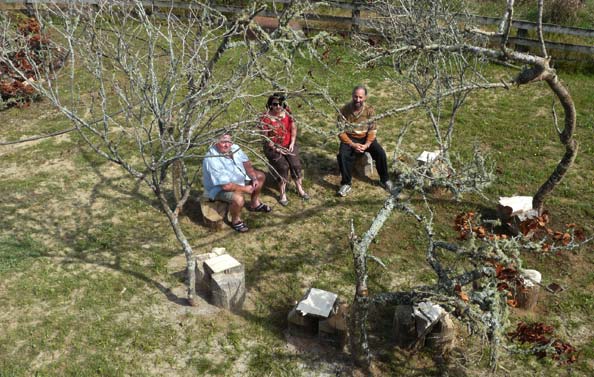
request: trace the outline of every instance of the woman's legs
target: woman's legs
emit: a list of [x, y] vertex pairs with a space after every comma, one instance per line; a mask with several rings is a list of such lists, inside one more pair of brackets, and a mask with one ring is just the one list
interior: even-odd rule
[[282, 202], [283, 202], [287, 201], [286, 192], [287, 181], [286, 179], [281, 177], [279, 180], [279, 201]]
[[273, 174], [278, 182], [279, 188], [279, 201], [283, 202], [287, 201], [286, 192], [286, 188], [289, 176], [289, 163], [284, 155], [265, 145], [264, 149], [264, 153], [268, 159], [270, 164], [273, 169]]
[[295, 144], [294, 149], [292, 154], [286, 156], [287, 161], [289, 166], [290, 174], [293, 179], [295, 183], [298, 194], [302, 197], [307, 197], [307, 195], [303, 188], [303, 180], [302, 167], [301, 162], [299, 156], [299, 149], [298, 144]]
[[302, 182], [303, 178], [301, 177], [294, 179], [295, 184], [299, 195], [302, 197], [306, 194], [303, 188]]

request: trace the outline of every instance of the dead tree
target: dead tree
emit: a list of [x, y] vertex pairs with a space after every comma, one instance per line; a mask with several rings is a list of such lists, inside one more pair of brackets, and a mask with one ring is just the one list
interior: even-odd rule
[[[495, 33], [488, 33], [473, 27], [469, 18], [464, 17], [465, 7], [460, 2], [399, 0], [395, 2], [379, 0], [367, 4], [368, 9], [382, 16], [368, 22], [381, 33], [383, 42], [371, 41], [366, 37], [359, 38], [357, 50], [361, 52], [362, 67], [384, 66], [393, 86], [400, 93], [406, 93], [409, 104], [398, 105], [376, 116], [374, 121], [417, 108], [423, 108], [432, 127], [435, 140], [440, 150], [439, 162], [445, 166], [445, 174], [439, 175], [428, 174], [427, 167], [417, 168], [395, 161], [397, 172], [397, 186], [374, 219], [368, 231], [359, 238], [351, 228], [351, 247], [357, 279], [351, 321], [351, 348], [355, 362], [363, 368], [369, 368], [372, 359], [367, 334], [368, 309], [370, 305], [409, 304], [427, 300], [439, 304], [458, 315], [475, 331], [490, 341], [491, 367], [497, 368], [497, 357], [507, 314], [505, 298], [497, 291], [496, 275], [493, 262], [521, 267], [521, 261], [518, 257], [521, 246], [516, 239], [482, 240], [472, 239], [465, 244], [437, 240], [432, 230], [433, 216], [427, 191], [430, 186], [448, 187], [454, 194], [460, 195], [469, 191], [480, 192], [491, 181], [491, 175], [483, 156], [475, 152], [473, 160], [463, 165], [452, 163], [449, 152], [457, 113], [467, 97], [475, 91], [489, 89], [501, 89], [512, 90], [514, 85], [524, 85], [544, 80], [562, 105], [564, 112], [564, 129], [557, 131], [566, 151], [555, 170], [533, 197], [533, 208], [542, 213], [545, 198], [564, 176], [575, 159], [577, 144], [573, 137], [576, 121], [574, 104], [568, 91], [551, 67], [541, 32], [539, 36], [542, 45], [540, 55], [513, 51], [507, 45], [513, 14], [513, 0], [508, 0], [499, 30]], [[395, 208], [411, 216], [424, 228], [427, 237], [426, 260], [436, 275], [437, 285], [426, 287], [419, 287], [407, 292], [370, 292], [367, 285], [367, 262], [375, 259], [367, 249]], [[525, 65], [514, 78], [506, 81], [491, 81], [483, 75], [481, 68], [492, 61]], [[456, 267], [447, 267], [440, 256], [443, 253], [452, 253], [469, 263], [463, 271]], [[416, 208], [400, 199], [401, 190], [412, 190], [421, 195], [423, 205]], [[467, 297], [459, 293], [474, 282], [481, 286], [482, 290], [473, 290]], [[542, 16], [542, 1], [538, 0], [539, 16]], [[491, 47], [492, 38], [497, 38], [498, 47]], [[408, 125], [401, 130], [400, 138], [405, 136]]]
[[[43, 32], [50, 35], [60, 48], [47, 50], [67, 54], [68, 60], [60, 72], [27, 54], [20, 58], [27, 60], [34, 73], [31, 77], [10, 62], [15, 51], [27, 51], [27, 42], [14, 29], [10, 17], [3, 13], [0, 22], [4, 41], [0, 60], [29, 81], [34, 88], [72, 122], [78, 133], [90, 149], [103, 158], [123, 168], [131, 177], [146, 184], [154, 194], [186, 256], [187, 268], [188, 299], [191, 304], [195, 301], [195, 264], [192, 247], [180, 223], [180, 214], [197, 179], [201, 157], [209, 144], [222, 132], [253, 133], [254, 114], [246, 111], [246, 104], [255, 98], [267, 96], [274, 88], [254, 94], [251, 85], [258, 80], [270, 81], [271, 75], [277, 78], [288, 77], [293, 54], [309, 44], [309, 39], [287, 28], [288, 20], [309, 8], [308, 2], [301, 2], [285, 9], [279, 15], [281, 26], [269, 33], [253, 22], [254, 17], [266, 8], [265, 3], [255, 2], [246, 7], [241, 15], [229, 18], [209, 6], [209, 2], [191, 1], [184, 10], [161, 8], [155, 13], [145, 2], [135, 1], [101, 1], [95, 6], [88, 6], [81, 2], [36, 5], [35, 13]], [[176, 180], [172, 194], [170, 189], [172, 169]], [[227, 112], [235, 108], [233, 117]]]
[[[466, 9], [463, 3], [442, 1], [422, 1], [402, 0], [397, 2], [385, 1], [375, 1], [370, 7], [375, 13], [387, 16], [372, 21], [374, 29], [381, 33], [385, 44], [369, 43], [365, 38], [360, 39], [360, 50], [364, 66], [381, 64], [392, 68], [391, 80], [397, 87], [423, 106], [434, 129], [436, 139], [446, 163], [450, 164], [447, 152], [450, 147], [452, 133], [457, 111], [469, 95], [474, 91], [488, 89], [501, 89], [512, 90], [514, 85], [518, 86], [544, 81], [561, 104], [564, 114], [564, 128], [559, 129], [555, 115], [553, 122], [565, 152], [549, 178], [542, 184], [533, 197], [533, 207], [538, 213], [542, 213], [546, 197], [564, 177], [575, 159], [578, 147], [574, 134], [576, 123], [576, 113], [574, 103], [568, 90], [550, 64], [551, 58], [547, 53], [542, 33], [542, 1], [538, 0], [540, 55], [515, 51], [507, 45], [513, 17], [514, 0], [507, 1], [503, 18], [497, 32], [486, 32], [472, 25], [472, 18], [465, 17]], [[488, 61], [497, 61], [509, 66], [520, 63], [524, 67], [510, 79], [490, 81], [480, 69]], [[448, 99], [454, 102], [445, 121], [441, 121], [443, 104]], [[377, 117], [389, 116], [399, 111], [402, 106], [398, 106]], [[440, 128], [440, 121], [446, 125]]]

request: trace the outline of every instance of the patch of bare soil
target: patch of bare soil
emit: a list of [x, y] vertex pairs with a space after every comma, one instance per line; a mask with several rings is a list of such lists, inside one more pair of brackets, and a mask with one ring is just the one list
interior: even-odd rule
[[299, 354], [308, 354], [310, 363], [301, 365], [305, 372], [303, 375], [308, 376], [328, 377], [335, 376], [347, 376], [352, 374], [353, 366], [349, 358], [348, 354], [334, 347], [320, 343], [316, 337], [310, 337], [290, 335], [288, 331], [284, 332], [287, 343], [287, 350], [292, 353]]

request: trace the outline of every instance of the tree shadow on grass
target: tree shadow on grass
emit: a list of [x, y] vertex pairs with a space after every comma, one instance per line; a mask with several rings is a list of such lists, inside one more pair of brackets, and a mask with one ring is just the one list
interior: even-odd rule
[[[160, 291], [168, 300], [178, 305], [187, 305], [187, 300], [177, 295], [169, 288], [140, 271], [124, 267], [122, 261], [128, 253], [133, 258], [125, 263], [135, 265], [133, 251], [138, 245], [131, 245], [128, 232], [141, 232], [148, 237], [145, 241], [160, 241], [158, 234], [149, 232], [140, 224], [135, 224], [127, 221], [121, 211], [115, 213], [121, 223], [115, 224], [111, 212], [102, 212], [96, 208], [102, 208], [104, 202], [109, 202], [111, 207], [125, 209], [132, 203], [139, 203], [153, 207], [161, 213], [160, 204], [140, 192], [141, 182], [133, 179], [124, 172], [111, 177], [103, 173], [102, 166], [109, 164], [82, 148], [78, 147], [77, 155], [82, 157], [95, 178], [87, 198], [79, 205], [75, 196], [68, 196], [69, 202], [64, 205], [49, 205], [42, 207], [36, 206], [40, 210], [21, 211], [18, 218], [19, 230], [17, 234], [33, 235], [38, 234], [58, 241], [61, 250], [38, 253], [32, 256], [54, 259], [64, 264], [80, 263], [99, 266], [126, 274], [144, 282]], [[48, 202], [55, 199], [50, 191], [42, 198]], [[168, 258], [176, 253], [160, 250], [159, 253]], [[73, 214], [66, 218], [63, 212], [66, 207]], [[62, 220], [67, 218], [72, 226], [64, 226]], [[134, 182], [131, 188], [129, 182]]]

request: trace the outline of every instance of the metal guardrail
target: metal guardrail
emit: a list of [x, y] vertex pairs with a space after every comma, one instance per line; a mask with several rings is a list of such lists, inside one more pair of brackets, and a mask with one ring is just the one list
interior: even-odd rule
[[[370, 21], [361, 15], [361, 10], [367, 10], [365, 1], [355, 0], [349, 2], [337, 0], [325, 0], [329, 7], [351, 10], [351, 16], [337, 16], [311, 13], [304, 15], [303, 19], [310, 21], [340, 24], [345, 26], [344, 30], [305, 25], [305, 29], [343, 32], [347, 30], [357, 31], [361, 28], [371, 27]], [[540, 46], [539, 40], [524, 38], [528, 30], [537, 30], [537, 23], [523, 20], [514, 20], [511, 25], [518, 30], [518, 36], [510, 37], [510, 41], [516, 45], [528, 47], [536, 47]], [[543, 24], [543, 32], [554, 34], [576, 36], [584, 38], [594, 38], [594, 30], [582, 28], [563, 26], [552, 24]], [[23, 8], [37, 4], [68, 4], [74, 2], [91, 5], [98, 5], [101, 0], [0, 0], [0, 4], [19, 6]], [[544, 41], [548, 50], [571, 52], [594, 56], [594, 45], [582, 45], [548, 41]], [[188, 9], [192, 7], [190, 2], [179, 0], [145, 0], [141, 2], [147, 7], [161, 8]], [[496, 25], [500, 23], [500, 18], [472, 15], [468, 17], [474, 22], [483, 25]], [[211, 6], [221, 12], [228, 13], [237, 13], [241, 11], [241, 7], [228, 6], [212, 4]], [[286, 5], [293, 0], [274, 0], [274, 3]], [[262, 13], [263, 16], [273, 17], [274, 13], [267, 11]], [[366, 34], [370, 34], [369, 30]]]

